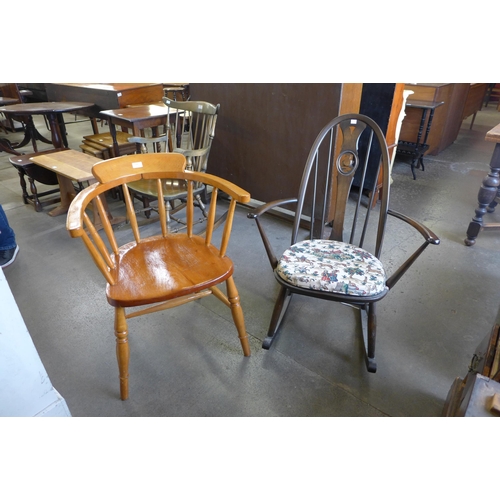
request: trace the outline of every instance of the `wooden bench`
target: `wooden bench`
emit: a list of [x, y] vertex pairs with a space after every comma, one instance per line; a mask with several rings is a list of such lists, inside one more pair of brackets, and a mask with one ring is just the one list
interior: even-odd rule
[[[36, 181], [42, 184], [54, 186], [58, 184], [57, 174], [39, 166], [33, 162], [32, 158], [38, 156], [65, 150], [63, 149], [54, 149], [40, 152], [14, 156], [9, 158], [10, 163], [17, 169], [20, 179], [20, 183], [22, 190], [23, 200], [25, 204], [32, 204], [37, 212], [43, 211], [43, 206], [56, 203], [61, 199], [53, 197], [49, 200], [40, 201], [40, 197], [52, 195], [59, 192], [59, 187], [42, 192], [38, 192], [35, 182]], [[28, 178], [31, 194], [28, 194], [25, 176]]]

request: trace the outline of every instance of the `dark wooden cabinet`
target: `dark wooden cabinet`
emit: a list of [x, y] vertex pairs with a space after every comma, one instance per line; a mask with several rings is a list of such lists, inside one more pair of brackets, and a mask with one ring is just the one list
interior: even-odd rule
[[[429, 148], [426, 154], [437, 155], [455, 141], [461, 126], [463, 112], [470, 85], [469, 83], [424, 83], [422, 84], [406, 84], [405, 89], [415, 92], [408, 99], [435, 102], [443, 101], [444, 105], [437, 107], [428, 140]], [[400, 140], [404, 141], [413, 142], [417, 136], [420, 125], [421, 114], [420, 110], [407, 108], [400, 135]]]
[[470, 128], [472, 128], [475, 118], [477, 112], [480, 111], [483, 105], [488, 88], [488, 84], [484, 83], [473, 83], [475, 84], [470, 84], [466, 100], [462, 114], [462, 121], [472, 116], [473, 117], [471, 121]]

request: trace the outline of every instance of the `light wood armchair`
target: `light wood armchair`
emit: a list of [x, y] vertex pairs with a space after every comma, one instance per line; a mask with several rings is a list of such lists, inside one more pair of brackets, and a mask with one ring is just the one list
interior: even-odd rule
[[[97, 163], [93, 168], [93, 173], [98, 182], [81, 191], [73, 200], [67, 218], [67, 228], [72, 238], [81, 237], [93, 260], [107, 281], [106, 292], [108, 303], [115, 308], [115, 330], [120, 382], [120, 395], [122, 400], [128, 399], [128, 381], [129, 351], [127, 319], [134, 317], [175, 307], [212, 294], [229, 307], [237, 329], [244, 355], [249, 357], [250, 349], [238, 292], [233, 279], [233, 263], [226, 254], [236, 203], [249, 201], [251, 195], [239, 187], [221, 178], [201, 172], [185, 171], [186, 159], [181, 153], [158, 154], [150, 153], [113, 158]], [[142, 179], [154, 180], [161, 199], [164, 179], [182, 180], [186, 182], [188, 189], [186, 215], [187, 222], [186, 231], [174, 233], [169, 228], [164, 204], [159, 204], [159, 234], [143, 237], [141, 231], [149, 226], [140, 227], [137, 221], [128, 184]], [[200, 182], [212, 187], [212, 193], [206, 224], [205, 237], [193, 234], [194, 215], [193, 184]], [[131, 227], [112, 227], [102, 201], [106, 192], [119, 186], [123, 189], [127, 217]], [[213, 231], [220, 191], [229, 196], [229, 207], [225, 224], [220, 231]], [[97, 232], [86, 210], [94, 199], [104, 226]], [[226, 295], [216, 286], [226, 283]]]

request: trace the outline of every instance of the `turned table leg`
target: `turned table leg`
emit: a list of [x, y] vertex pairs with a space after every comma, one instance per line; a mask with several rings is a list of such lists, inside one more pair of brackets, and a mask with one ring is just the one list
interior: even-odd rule
[[[479, 232], [486, 227], [483, 221], [483, 215], [487, 212], [493, 212], [496, 205], [495, 198], [497, 197], [500, 184], [500, 143], [497, 143], [494, 150], [490, 165], [490, 172], [484, 179], [478, 193], [478, 206], [475, 211], [475, 215], [469, 225], [467, 231], [467, 237], [464, 242], [468, 246], [474, 245]], [[487, 224], [491, 228], [500, 228], [500, 224]]]

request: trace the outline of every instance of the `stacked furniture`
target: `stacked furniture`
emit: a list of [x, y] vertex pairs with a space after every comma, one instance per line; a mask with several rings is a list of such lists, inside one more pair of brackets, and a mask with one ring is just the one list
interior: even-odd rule
[[[79, 148], [85, 153], [100, 159], [107, 159], [113, 157], [113, 140], [111, 135], [108, 131], [107, 133], [96, 134], [83, 137], [83, 141]], [[132, 135], [125, 132], [121, 132], [117, 131], [117, 139], [120, 156], [135, 153], [135, 145], [129, 142], [129, 138], [133, 137]]]

